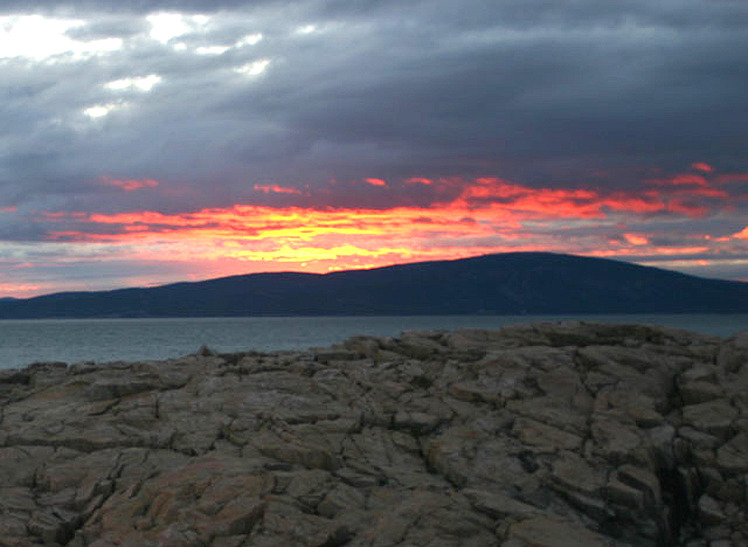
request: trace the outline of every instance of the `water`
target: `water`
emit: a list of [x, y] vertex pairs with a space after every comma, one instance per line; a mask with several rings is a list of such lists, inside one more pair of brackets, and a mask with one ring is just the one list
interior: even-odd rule
[[282, 318], [186, 318], [152, 319], [8, 320], [0, 320], [0, 368], [14, 368], [41, 361], [63, 361], [69, 363], [87, 361], [146, 360], [176, 358], [195, 352], [202, 344], [221, 352], [256, 350], [286, 350], [325, 346], [342, 341], [351, 335], [395, 336], [408, 329], [429, 329], [448, 330], [460, 328], [478, 328], [495, 329], [506, 324], [535, 321], [572, 319], [624, 323], [645, 323], [661, 325], [721, 336], [728, 336], [740, 330], [748, 330], [748, 314], [732, 315], [667, 315], [521, 316], [422, 316], [400, 317], [304, 317]]

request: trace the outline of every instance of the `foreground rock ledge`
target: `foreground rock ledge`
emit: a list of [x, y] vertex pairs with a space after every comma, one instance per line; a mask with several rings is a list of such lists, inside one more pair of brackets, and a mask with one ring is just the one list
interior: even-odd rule
[[4, 545], [382, 545], [748, 545], [748, 332], [726, 340], [656, 327], [570, 323], [508, 326], [498, 331], [409, 332], [396, 339], [356, 337], [334, 348], [301, 352], [212, 354], [208, 349], [175, 361], [71, 365], [48, 363], [0, 373], [0, 542]]

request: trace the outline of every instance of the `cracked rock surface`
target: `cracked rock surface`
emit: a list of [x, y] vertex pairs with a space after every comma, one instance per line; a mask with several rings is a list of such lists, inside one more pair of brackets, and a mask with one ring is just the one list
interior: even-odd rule
[[398, 338], [354, 337], [336, 347], [298, 352], [215, 354], [204, 348], [195, 355], [163, 362], [87, 364], [42, 363], [24, 369], [0, 371], [0, 545], [205, 545], [414, 546], [748, 545], [748, 332], [724, 339], [656, 327], [565, 322], [507, 326], [497, 331], [407, 332]]

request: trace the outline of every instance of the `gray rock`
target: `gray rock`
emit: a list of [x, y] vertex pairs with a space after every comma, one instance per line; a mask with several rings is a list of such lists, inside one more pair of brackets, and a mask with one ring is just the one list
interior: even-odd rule
[[748, 362], [748, 332], [744, 331], [736, 334], [721, 345], [718, 352], [717, 363], [720, 368], [729, 372], [737, 372], [745, 369]]
[[624, 483], [617, 479], [612, 479], [605, 487], [606, 498], [610, 503], [624, 506], [635, 510], [640, 511], [644, 508], [644, 492]]
[[595, 546], [604, 547], [609, 544], [605, 537], [582, 527], [558, 519], [542, 517], [538, 517], [525, 520], [519, 523], [511, 525], [505, 538], [507, 542], [518, 541], [523, 545], [530, 545], [538, 547], [576, 547], [582, 545], [593, 547]]
[[745, 474], [748, 470], [748, 431], [742, 431], [717, 450], [717, 464], [726, 472], [730, 474]]
[[[748, 539], [745, 508], [748, 468], [748, 337], [725, 340], [654, 327], [564, 322], [509, 326], [498, 331], [410, 332], [398, 338], [357, 337], [332, 348], [304, 352], [242, 353], [224, 357], [208, 350], [166, 362], [90, 364], [38, 364], [20, 371], [0, 371], [0, 543], [11, 545], [303, 545], [597, 545], [701, 544]], [[692, 522], [680, 522], [683, 506], [690, 508]]]
[[645, 495], [646, 502], [651, 506], [659, 506], [662, 501], [661, 487], [658, 479], [654, 474], [647, 470], [627, 464], [622, 466], [618, 470], [618, 476], [621, 481], [633, 487], [642, 491]]
[[605, 474], [599, 468], [595, 468], [578, 455], [572, 452], [565, 452], [552, 463], [551, 483], [556, 488], [566, 492], [576, 492], [594, 497], [599, 495], [602, 487], [605, 485]]
[[703, 494], [698, 501], [698, 508], [700, 516], [703, 522], [708, 525], [717, 525], [722, 523], [726, 518], [726, 517], [719, 503], [713, 498], [706, 494]]
[[496, 519], [501, 519], [512, 516], [520, 518], [526, 518], [540, 515], [543, 512], [537, 508], [509, 497], [505, 494], [498, 492], [493, 493], [477, 489], [466, 488], [461, 491], [468, 498], [475, 509]]
[[726, 391], [720, 386], [712, 382], [698, 380], [685, 383], [679, 387], [682, 398], [685, 404], [690, 405], [711, 401], [723, 397]]
[[550, 426], [535, 420], [524, 418], [517, 418], [514, 422], [513, 431], [517, 438], [524, 444], [534, 451], [553, 453], [562, 450], [580, 450], [583, 443], [583, 438], [576, 434], [570, 433], [556, 427]]
[[684, 422], [698, 430], [715, 436], [722, 439], [726, 438], [729, 434], [732, 423], [738, 415], [738, 410], [730, 404], [729, 400], [720, 399], [702, 403], [686, 406], [682, 408]]

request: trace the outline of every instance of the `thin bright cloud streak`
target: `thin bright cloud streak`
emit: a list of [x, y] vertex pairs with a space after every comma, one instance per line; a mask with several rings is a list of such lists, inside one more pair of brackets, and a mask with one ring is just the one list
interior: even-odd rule
[[119, 188], [125, 191], [133, 191], [145, 188], [154, 188], [159, 185], [158, 181], [151, 179], [117, 179], [106, 175], [101, 177], [101, 181], [103, 185]]
[[234, 68], [234, 71], [240, 74], [251, 76], [256, 76], [262, 74], [272, 62], [268, 59], [262, 59], [255, 61]]
[[125, 78], [108, 82], [109, 83], [104, 84], [105, 89], [113, 91], [122, 91], [132, 89], [147, 92], [152, 90], [154, 86], [162, 82], [162, 76], [155, 74], [150, 74], [146, 76], [140, 77]]
[[104, 104], [94, 105], [83, 110], [83, 114], [92, 119], [102, 118], [108, 115], [113, 111], [122, 108], [124, 104], [110, 103]]

